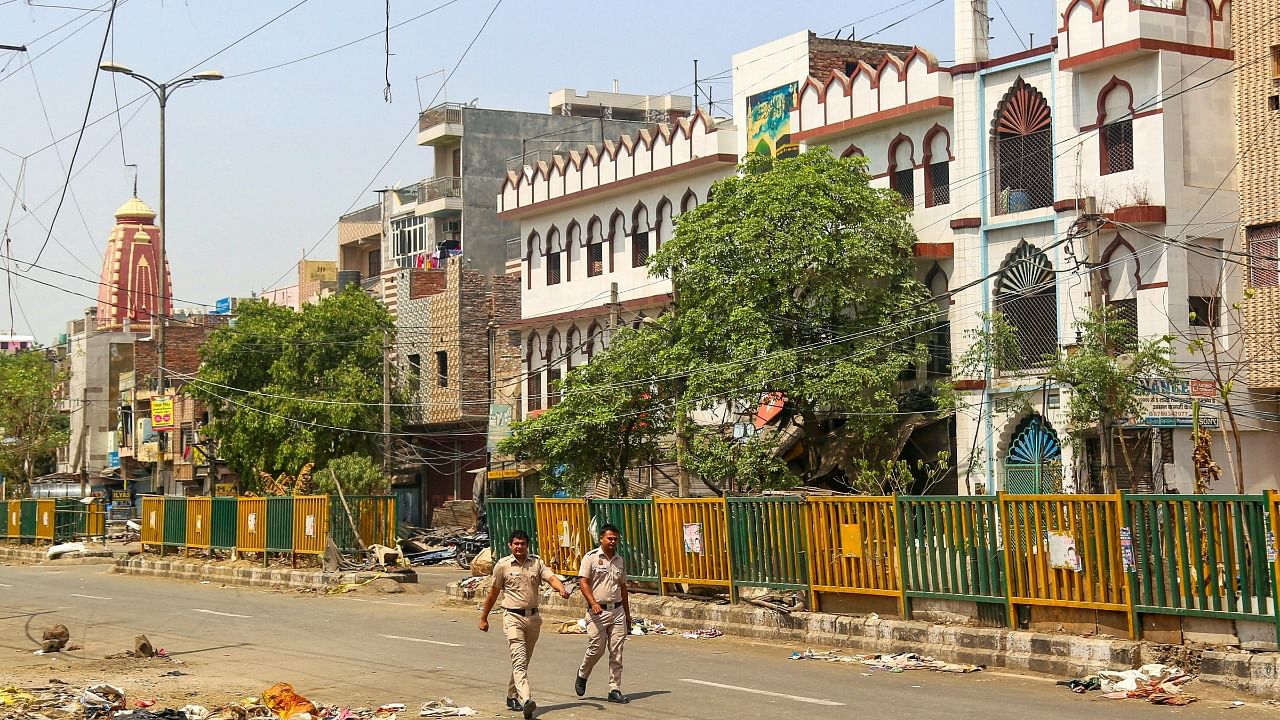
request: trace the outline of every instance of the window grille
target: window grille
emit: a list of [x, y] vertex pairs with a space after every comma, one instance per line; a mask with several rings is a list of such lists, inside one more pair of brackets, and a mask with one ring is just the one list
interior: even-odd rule
[[1134, 169], [1133, 125], [1130, 119], [1105, 124], [1102, 129], [1102, 137], [1105, 165], [1102, 173], [1107, 174], [1128, 171]]
[[1110, 301], [1107, 305], [1114, 310], [1114, 318], [1127, 324], [1129, 328], [1129, 332], [1127, 336], [1118, 340], [1114, 344], [1116, 351], [1123, 353], [1135, 352], [1137, 348], [1138, 309], [1136, 298]]
[[447, 351], [436, 351], [436, 365], [437, 383], [438, 387], [445, 388], [449, 386], [449, 370], [448, 355]]
[[546, 285], [558, 285], [561, 281], [561, 260], [562, 254], [559, 252], [550, 252], [545, 256], [546, 264]]
[[561, 400], [561, 393], [559, 383], [562, 377], [562, 371], [558, 368], [552, 368], [547, 371], [548, 379], [548, 407], [553, 407]]
[[897, 192], [902, 198], [904, 205], [911, 206], [914, 204], [914, 178], [913, 169], [909, 167], [901, 170], [896, 170], [892, 173], [891, 180], [891, 188]]
[[594, 242], [587, 245], [587, 275], [593, 277], [603, 274], [603, 261], [604, 257], [603, 250], [604, 246], [602, 242]]
[[1249, 286], [1255, 288], [1275, 287], [1280, 284], [1280, 263], [1276, 252], [1280, 249], [1280, 225], [1261, 226], [1247, 229], [1247, 248], [1249, 259]]
[[927, 169], [930, 179], [930, 206], [944, 205], [950, 203], [949, 168], [949, 162], [944, 161], [930, 164]]
[[996, 281], [996, 306], [1013, 328], [1019, 353], [1017, 358], [1005, 360], [1010, 367], [1000, 368], [1006, 370], [1021, 370], [1043, 367], [1056, 352], [1058, 344], [1056, 292], [1056, 278], [1050, 262], [1043, 252], [1023, 240], [1005, 259]]
[[1051, 112], [1047, 102], [1040, 92], [1019, 78], [1000, 103], [993, 134], [993, 147], [995, 155], [995, 214], [1013, 213], [1051, 206], [1053, 202], [1053, 153]]
[[632, 238], [632, 267], [644, 267], [647, 263], [649, 256], [649, 233], [645, 231], [643, 232], [637, 232]]
[[526, 406], [528, 411], [536, 411], [542, 408], [541, 374], [538, 372], [530, 371], [527, 380], [527, 401]]

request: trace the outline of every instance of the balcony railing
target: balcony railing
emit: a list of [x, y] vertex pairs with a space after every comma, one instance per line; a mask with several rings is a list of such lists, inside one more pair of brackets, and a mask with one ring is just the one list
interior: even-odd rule
[[444, 103], [420, 112], [419, 121], [419, 133], [441, 124], [462, 124], [462, 111], [465, 105], [458, 103]]
[[428, 202], [439, 199], [448, 198], [462, 198], [462, 187], [461, 178], [445, 176], [422, 181], [421, 186], [421, 202]]

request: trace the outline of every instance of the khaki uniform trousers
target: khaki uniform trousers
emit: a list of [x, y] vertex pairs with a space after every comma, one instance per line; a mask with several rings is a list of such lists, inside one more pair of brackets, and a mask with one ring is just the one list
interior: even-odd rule
[[629, 632], [624, 609], [619, 606], [610, 610], [603, 610], [599, 615], [593, 616], [588, 612], [587, 619], [588, 648], [577, 674], [583, 678], [588, 678], [594, 666], [607, 652], [609, 657], [610, 679], [610, 689], [621, 691], [623, 646]]
[[502, 611], [504, 636], [508, 639], [512, 668], [506, 697], [517, 697], [522, 704], [531, 698], [531, 691], [528, 679], [528, 665], [533, 655], [534, 649], [540, 634], [542, 619], [540, 614], [522, 616]]

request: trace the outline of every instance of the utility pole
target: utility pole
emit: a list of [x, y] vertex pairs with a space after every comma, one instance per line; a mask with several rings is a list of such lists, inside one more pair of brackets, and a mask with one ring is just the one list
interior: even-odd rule
[[[687, 381], [686, 376], [682, 373], [677, 375], [675, 382], [676, 391], [675, 442], [677, 465], [677, 481], [678, 497], [687, 498], [691, 496], [691, 484], [687, 461], [688, 455], [688, 418], [681, 403], [687, 387]], [[674, 318], [679, 311], [678, 286], [673, 273], [672, 282], [672, 314]]]
[[619, 300], [619, 290], [618, 283], [614, 282], [610, 284], [610, 315], [608, 339], [611, 344], [614, 335], [621, 324], [621, 310]]
[[390, 330], [383, 330], [383, 354], [382, 387], [383, 391], [382, 410], [383, 454], [383, 472], [385, 476], [390, 477], [392, 466], [392, 445], [393, 439], [391, 435], [391, 367], [390, 353], [391, 349]]
[[[1103, 285], [1101, 271], [1102, 264], [1096, 196], [1085, 197], [1083, 209], [1086, 229], [1086, 265], [1089, 275], [1089, 304], [1092, 313], [1096, 316], [1097, 312], [1103, 309], [1105, 289]], [[1115, 492], [1114, 465], [1111, 438], [1113, 420], [1104, 403], [1099, 422], [1099, 450], [1104, 492]], [[1110, 354], [1109, 346], [1106, 351]]]

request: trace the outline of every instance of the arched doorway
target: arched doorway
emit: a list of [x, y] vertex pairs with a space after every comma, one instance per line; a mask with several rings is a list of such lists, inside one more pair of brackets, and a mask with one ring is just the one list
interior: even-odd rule
[[1011, 494], [1037, 494], [1061, 492], [1062, 486], [1061, 444], [1057, 432], [1049, 422], [1036, 412], [1022, 419], [1014, 430], [1004, 462], [1005, 470], [1004, 491]]

